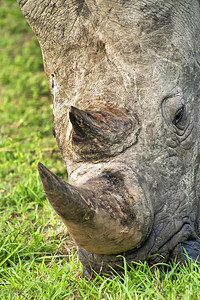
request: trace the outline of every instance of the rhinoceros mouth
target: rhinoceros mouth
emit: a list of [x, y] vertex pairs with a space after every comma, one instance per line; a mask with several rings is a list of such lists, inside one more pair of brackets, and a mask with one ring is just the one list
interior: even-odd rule
[[[152, 253], [148, 259], [149, 263], [153, 264], [161, 262], [168, 262], [176, 258], [177, 260], [182, 262], [186, 260], [186, 253], [183, 251], [187, 251], [185, 245], [188, 245], [192, 244], [192, 242], [199, 243], [200, 240], [196, 234], [191, 223], [189, 221], [185, 222], [184, 222], [180, 229], [175, 233], [171, 236], [171, 238], [164, 242], [163, 245], [156, 249], [156, 242], [153, 248], [151, 249], [151, 253]], [[188, 256], [190, 257], [190, 255], [188, 252]], [[192, 253], [192, 251], [189, 252]]]
[[79, 258], [83, 265], [84, 269], [85, 276], [91, 276], [91, 270], [96, 272], [109, 273], [115, 271], [119, 272], [123, 272], [124, 262], [124, 257], [128, 265], [140, 262], [147, 261], [150, 265], [154, 265], [158, 263], [169, 263], [173, 260], [176, 259], [177, 262], [185, 263], [190, 259], [200, 262], [200, 240], [189, 223], [182, 224], [182, 228], [178, 231], [167, 241], [158, 249], [155, 250], [156, 240], [155, 232], [153, 230], [148, 238], [144, 243], [139, 249], [135, 249], [116, 255], [98, 255], [89, 253], [83, 249], [79, 249]]
[[197, 240], [188, 240], [183, 243], [182, 242], [183, 254], [184, 260], [188, 260], [188, 258], [193, 259], [191, 260], [196, 261], [200, 263], [200, 238], [195, 239]]

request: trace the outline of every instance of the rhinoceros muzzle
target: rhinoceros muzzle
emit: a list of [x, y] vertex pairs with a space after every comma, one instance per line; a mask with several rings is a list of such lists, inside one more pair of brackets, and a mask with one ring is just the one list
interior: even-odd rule
[[[162, 214], [160, 209], [156, 210], [156, 203], [163, 202], [156, 197], [162, 197], [166, 195], [159, 194], [157, 185], [144, 169], [148, 170], [149, 166], [138, 162], [139, 169], [129, 165], [123, 160], [109, 160], [110, 156], [115, 157], [133, 145], [137, 145], [137, 141], [140, 131], [139, 121], [137, 116], [124, 109], [105, 107], [83, 110], [70, 106], [69, 111], [69, 120], [72, 126], [69, 141], [59, 145], [64, 150], [67, 144], [71, 152], [77, 155], [73, 157], [77, 162], [78, 167], [72, 172], [70, 177], [73, 184], [65, 182], [40, 163], [38, 163], [38, 169], [46, 195], [52, 206], [64, 222], [79, 248], [79, 256], [84, 268], [84, 275], [90, 274], [90, 270], [109, 272], [111, 267], [119, 271], [123, 263], [122, 254], [128, 262], [135, 262], [147, 260], [151, 264], [163, 261], [168, 261], [176, 257], [181, 261], [186, 261], [186, 251], [194, 260], [199, 259], [200, 240], [194, 231], [194, 225], [189, 216], [172, 221], [171, 227], [169, 226], [170, 220], [170, 209], [166, 214], [168, 219], [166, 228], [158, 225], [162, 220]], [[162, 186], [162, 181], [158, 177], [155, 182]], [[158, 231], [162, 229], [163, 235]]]
[[145, 199], [142, 190], [137, 182], [136, 178], [127, 179], [123, 171], [109, 170], [104, 170], [100, 176], [92, 179], [81, 186], [77, 187], [67, 183], [54, 174], [43, 165], [38, 162], [38, 168], [45, 192], [50, 203], [66, 225], [70, 233], [78, 245], [89, 252], [99, 254], [108, 254], [108, 255], [121, 253], [129, 250], [139, 248], [147, 238], [151, 230], [153, 222], [153, 216], [152, 209]]

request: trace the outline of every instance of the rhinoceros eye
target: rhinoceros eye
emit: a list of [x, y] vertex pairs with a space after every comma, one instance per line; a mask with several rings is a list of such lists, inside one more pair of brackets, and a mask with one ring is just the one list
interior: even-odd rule
[[176, 127], [177, 129], [184, 130], [185, 127], [187, 123], [187, 120], [186, 107], [184, 103], [184, 100], [181, 94], [177, 93], [178, 94], [171, 95], [163, 99], [162, 106], [162, 110], [163, 116], [166, 122], [170, 127], [170, 129], [172, 125]]
[[178, 110], [174, 118], [173, 123], [175, 125], [176, 125], [183, 119], [184, 115], [184, 105], [182, 108]]

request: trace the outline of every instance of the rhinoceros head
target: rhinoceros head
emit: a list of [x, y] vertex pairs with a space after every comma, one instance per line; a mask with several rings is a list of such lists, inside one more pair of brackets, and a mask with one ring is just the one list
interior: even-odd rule
[[42, 1], [38, 4], [33, 0], [19, 1], [22, 11], [27, 18], [40, 43], [43, 55], [45, 69], [54, 100], [54, 130], [59, 149], [69, 172], [69, 184], [59, 178], [40, 163], [38, 167], [45, 192], [53, 207], [60, 216], [79, 247], [79, 254], [86, 271], [90, 269], [107, 271], [109, 265], [117, 269], [123, 261], [119, 254], [123, 254], [128, 261], [148, 260], [153, 263], [159, 261], [168, 261], [177, 255], [180, 261], [185, 259], [185, 249], [193, 259], [199, 259], [200, 252], [199, 227], [200, 212], [199, 189], [199, 159], [200, 55], [200, 9], [198, 0], [158, 1], [110, 1], [106, 0], [48, 1], [48, 6]]

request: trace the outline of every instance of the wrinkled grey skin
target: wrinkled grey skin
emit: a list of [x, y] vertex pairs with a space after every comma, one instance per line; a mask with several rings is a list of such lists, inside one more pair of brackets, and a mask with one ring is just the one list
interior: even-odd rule
[[69, 173], [69, 185], [53, 174], [40, 163], [38, 167], [45, 191], [50, 202], [67, 226], [69, 231], [79, 246], [79, 256], [84, 268], [85, 275], [90, 274], [90, 269], [109, 272], [109, 265], [117, 270], [119, 265], [123, 265], [122, 253], [129, 262], [149, 260], [150, 264], [161, 261], [168, 262], [176, 256], [181, 261], [186, 260], [185, 249], [191, 258], [200, 260], [200, 240], [198, 236], [200, 229], [199, 170], [199, 142], [200, 120], [199, 116], [200, 98], [200, 9], [198, 0], [141, 1], [131, 0], [78, 0], [74, 1], [54, 0], [18, 0], [21, 10], [38, 38], [42, 51], [45, 70], [54, 99], [54, 131], [59, 148]]

